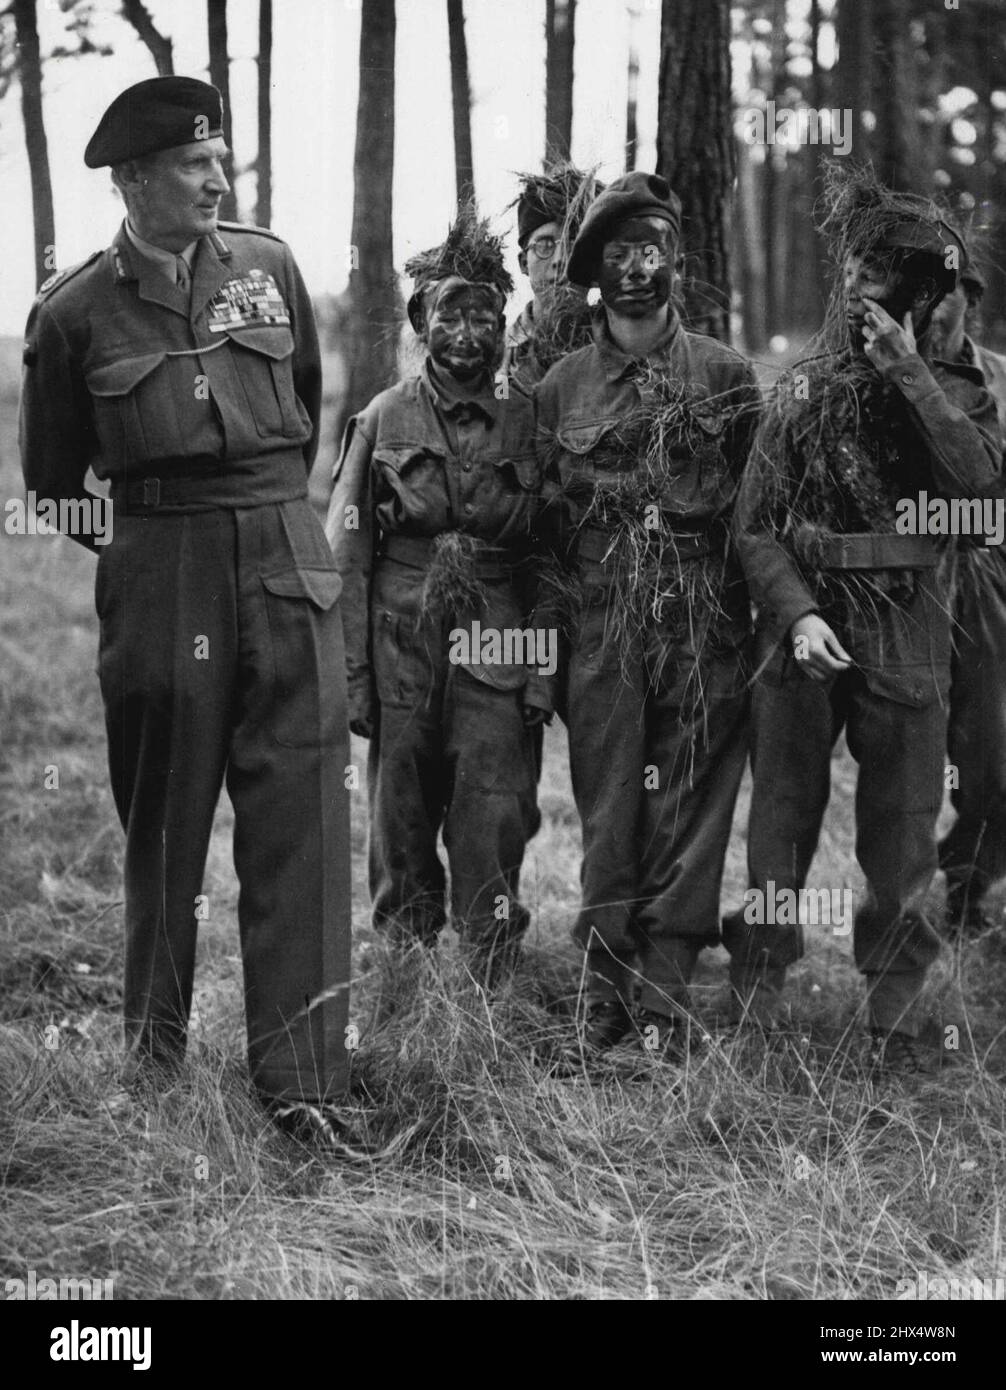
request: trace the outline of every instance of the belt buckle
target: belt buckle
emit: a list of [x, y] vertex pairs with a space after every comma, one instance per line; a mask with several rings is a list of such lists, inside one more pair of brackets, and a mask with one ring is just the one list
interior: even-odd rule
[[142, 505], [150, 507], [156, 507], [160, 505], [160, 478], [147, 478], [143, 480], [143, 488]]

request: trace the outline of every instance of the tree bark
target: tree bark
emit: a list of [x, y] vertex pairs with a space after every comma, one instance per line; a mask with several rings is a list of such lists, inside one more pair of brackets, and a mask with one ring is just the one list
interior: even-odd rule
[[864, 123], [864, 115], [872, 110], [873, 60], [870, 12], [866, 0], [838, 0], [835, 22], [838, 47], [837, 61], [833, 73], [833, 97], [836, 108], [851, 113], [852, 140], [850, 157], [858, 163], [868, 161], [873, 155], [873, 138]]
[[455, 164], [456, 196], [458, 208], [474, 198], [474, 184], [471, 127], [471, 99], [467, 47], [464, 26], [463, 0], [447, 0]]
[[396, 17], [394, 0], [364, 0], [361, 13], [359, 70], [360, 76], [355, 147], [351, 263], [347, 295], [347, 329], [343, 344], [346, 372], [346, 389], [336, 414], [337, 436], [341, 439], [347, 420], [396, 379], [398, 337], [401, 317], [393, 259], [392, 210], [394, 155], [394, 90]]
[[169, 76], [174, 75], [172, 40], [158, 30], [148, 10], [141, 0], [122, 0], [122, 14], [135, 30], [137, 34], [152, 55], [158, 76]]
[[257, 119], [258, 149], [256, 165], [257, 192], [255, 221], [258, 225], [269, 229], [272, 219], [272, 155], [271, 124], [272, 116], [271, 91], [273, 28], [273, 13], [272, 0], [259, 0], [258, 82], [257, 105]]
[[14, 9], [22, 110], [32, 194], [36, 288], [56, 270], [54, 213], [47, 143], [43, 117], [41, 64], [35, 0], [14, 0]]
[[[210, 82], [221, 92], [223, 104], [223, 135], [228, 147], [233, 153], [229, 82], [229, 67], [226, 0], [207, 0], [207, 8]], [[220, 213], [223, 220], [237, 221], [236, 197], [232, 183], [231, 189], [221, 201]]]
[[730, 276], [728, 254], [728, 204], [734, 176], [735, 159], [730, 82], [730, 17], [728, 0], [663, 0], [658, 108], [657, 171], [664, 176], [681, 199], [683, 211], [682, 248], [686, 254], [684, 294], [686, 319], [690, 328], [729, 341]]
[[546, 0], [546, 136], [545, 165], [561, 160], [569, 160], [571, 156], [573, 101], [575, 22], [576, 0]]
[[875, 135], [877, 172], [882, 179], [893, 187], [906, 191], [923, 192], [929, 187], [929, 175], [923, 153], [922, 136], [918, 112], [919, 88], [916, 49], [910, 30], [912, 15], [907, 0], [872, 0], [870, 13], [874, 23], [874, 55], [876, 131]]
[[630, 3], [628, 12], [629, 28], [627, 77], [625, 167], [628, 173], [636, 168], [636, 156], [638, 140], [638, 94], [639, 72], [638, 33], [639, 11], [637, 3]]

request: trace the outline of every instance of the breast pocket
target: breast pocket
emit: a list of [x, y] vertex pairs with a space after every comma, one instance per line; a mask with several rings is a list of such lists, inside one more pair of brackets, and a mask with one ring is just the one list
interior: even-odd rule
[[557, 441], [562, 454], [566, 455], [568, 464], [575, 470], [584, 467], [607, 470], [619, 470], [633, 467], [635, 461], [616, 422], [611, 419], [567, 423], [557, 430]]
[[227, 335], [232, 346], [234, 359], [249, 414], [259, 435], [268, 438], [279, 436], [300, 440], [306, 437], [309, 430], [306, 412], [297, 400], [293, 378], [294, 339], [291, 330], [284, 326], [262, 327], [248, 326], [229, 329]]
[[379, 520], [385, 529], [397, 530], [406, 519], [423, 534], [433, 534], [450, 527], [450, 509], [445, 476], [446, 452], [426, 444], [404, 444], [395, 446], [381, 445], [374, 450], [373, 460], [382, 480], [379, 490], [388, 499], [378, 504]]
[[119, 359], [85, 370], [85, 379], [93, 404], [96, 427], [103, 455], [110, 460], [138, 463], [179, 456], [185, 453], [184, 435], [179, 418], [170, 362], [166, 351]]

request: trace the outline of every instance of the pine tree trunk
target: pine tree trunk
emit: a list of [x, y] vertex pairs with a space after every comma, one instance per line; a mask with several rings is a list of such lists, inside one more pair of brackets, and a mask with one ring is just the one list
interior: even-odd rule
[[[229, 83], [229, 68], [226, 0], [207, 0], [207, 8], [210, 81], [221, 93], [223, 104], [223, 135], [229, 149], [233, 152]], [[221, 201], [220, 213], [222, 220], [237, 221], [237, 209], [236, 196], [233, 186]]]
[[546, 0], [546, 137], [545, 166], [554, 161], [570, 159], [572, 134], [575, 22], [576, 0]]
[[730, 279], [728, 257], [728, 209], [735, 163], [730, 77], [730, 16], [728, 0], [663, 0], [658, 108], [657, 167], [681, 199], [683, 208], [682, 247], [686, 257], [684, 294], [686, 319], [690, 328], [730, 341]]
[[354, 165], [354, 197], [352, 227], [352, 262], [347, 293], [349, 307], [344, 341], [346, 388], [337, 416], [337, 435], [341, 438], [347, 420], [396, 379], [400, 307], [393, 262], [392, 211], [394, 152], [395, 0], [365, 0], [361, 14], [359, 62], [360, 75]]
[[870, 12], [867, 0], [838, 0], [835, 19], [838, 53], [832, 76], [833, 103], [836, 108], [850, 113], [852, 141], [850, 157], [858, 163], [871, 159], [873, 155], [873, 140], [864, 123], [864, 114], [872, 110], [873, 58]]
[[172, 40], [161, 33], [157, 28], [148, 10], [141, 0], [122, 0], [122, 13], [135, 30], [138, 36], [151, 53], [159, 76], [169, 76], [174, 75]]
[[877, 118], [875, 137], [877, 172], [884, 181], [901, 190], [921, 192], [928, 190], [929, 176], [923, 153], [921, 129], [918, 113], [919, 98], [916, 47], [911, 34], [911, 13], [907, 0], [872, 0], [871, 10], [874, 26], [874, 61], [875, 87], [874, 108]]
[[637, 122], [639, 70], [638, 33], [639, 11], [637, 3], [630, 3], [628, 13], [629, 23], [626, 114], [625, 167], [627, 172], [635, 170], [638, 139], [638, 126]]
[[271, 123], [272, 118], [271, 89], [273, 26], [272, 0], [259, 0], [258, 82], [257, 103], [257, 131], [258, 135], [256, 224], [269, 229], [272, 219], [272, 156]]
[[447, 0], [455, 164], [456, 194], [458, 208], [474, 198], [474, 184], [471, 127], [471, 99], [467, 47], [464, 26], [463, 0]]
[[32, 194], [36, 288], [56, 270], [54, 214], [47, 142], [43, 119], [41, 64], [36, 14], [36, 0], [14, 0], [14, 9], [22, 110]]

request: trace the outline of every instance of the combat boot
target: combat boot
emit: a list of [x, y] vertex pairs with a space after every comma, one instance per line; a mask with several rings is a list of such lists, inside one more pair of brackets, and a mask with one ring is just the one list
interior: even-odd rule
[[588, 1005], [583, 1031], [583, 1046], [586, 1051], [604, 1051], [613, 1047], [627, 1035], [632, 1027], [632, 1019], [628, 1009], [622, 1000], [618, 999], [595, 1000]]

